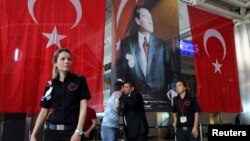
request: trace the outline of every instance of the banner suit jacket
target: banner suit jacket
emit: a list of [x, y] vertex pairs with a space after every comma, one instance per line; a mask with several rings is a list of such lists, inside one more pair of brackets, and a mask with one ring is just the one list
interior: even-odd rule
[[[170, 47], [166, 47], [166, 43], [162, 40], [151, 34], [149, 40], [149, 49], [148, 62], [146, 74], [147, 77], [143, 74], [142, 67], [141, 51], [139, 45], [138, 37], [138, 33], [137, 33], [122, 40], [121, 44], [121, 48], [120, 57], [116, 65], [117, 73], [117, 78], [121, 78], [125, 81], [128, 80], [132, 80], [135, 84], [135, 86], [139, 92], [143, 94], [143, 99], [146, 101], [155, 101], [159, 100], [164, 101], [168, 101], [166, 94], [169, 89], [171, 82], [175, 87], [175, 82], [178, 78], [179, 74], [178, 65], [175, 57], [171, 48]], [[162, 108], [168, 108], [169, 111], [171, 105], [169, 102], [167, 106]]]

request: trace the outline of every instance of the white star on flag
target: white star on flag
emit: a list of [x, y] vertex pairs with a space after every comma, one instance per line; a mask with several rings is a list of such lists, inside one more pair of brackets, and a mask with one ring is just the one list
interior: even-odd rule
[[215, 68], [215, 72], [214, 72], [215, 74], [218, 70], [221, 74], [221, 70], [222, 64], [219, 64], [217, 58], [215, 63], [212, 63]]
[[67, 36], [61, 35], [58, 34], [56, 26], [55, 26], [52, 32], [53, 33], [43, 33], [43, 35], [49, 39], [49, 40], [46, 47], [47, 48], [54, 44], [60, 48], [61, 48], [60, 40], [61, 40]]

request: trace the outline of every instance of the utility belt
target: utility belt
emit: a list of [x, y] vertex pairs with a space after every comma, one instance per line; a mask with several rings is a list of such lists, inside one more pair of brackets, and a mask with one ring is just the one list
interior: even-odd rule
[[48, 122], [46, 122], [45, 128], [51, 130], [72, 130], [76, 129], [76, 125], [71, 125], [59, 124], [55, 124]]

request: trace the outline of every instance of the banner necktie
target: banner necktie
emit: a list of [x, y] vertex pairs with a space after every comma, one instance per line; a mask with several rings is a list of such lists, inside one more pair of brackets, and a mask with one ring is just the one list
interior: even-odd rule
[[143, 47], [146, 55], [147, 60], [148, 62], [148, 53], [149, 45], [147, 41], [146, 37], [144, 37]]

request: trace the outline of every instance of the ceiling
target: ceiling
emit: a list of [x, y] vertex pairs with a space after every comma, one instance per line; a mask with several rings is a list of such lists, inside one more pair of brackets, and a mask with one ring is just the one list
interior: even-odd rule
[[199, 7], [203, 9], [212, 12], [216, 12], [214, 13], [220, 14], [229, 18], [236, 19], [246, 19], [250, 17], [250, 0], [180, 0], [186, 3], [190, 4], [196, 7]]
[[[190, 5], [197, 7], [210, 12], [214, 12], [215, 13], [232, 19], [241, 20], [249, 19], [250, 17], [250, 0], [178, 0], [179, 16], [179, 22], [180, 38], [183, 39], [191, 39], [190, 28], [187, 9], [187, 4]], [[104, 64], [110, 63], [111, 61], [111, 42], [112, 20], [112, 1], [114, 0], [106, 0], [106, 18], [105, 33], [105, 37]], [[184, 56], [182, 60], [182, 69], [186, 69], [189, 73], [194, 74], [194, 68], [193, 59], [190, 57], [186, 57]]]

